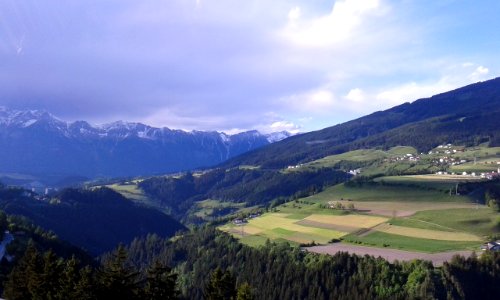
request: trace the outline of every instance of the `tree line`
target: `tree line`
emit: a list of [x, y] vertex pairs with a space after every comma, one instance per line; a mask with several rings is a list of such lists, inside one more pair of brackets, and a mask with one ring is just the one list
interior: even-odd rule
[[486, 252], [479, 257], [473, 256], [466, 258], [457, 256], [441, 267], [435, 267], [428, 261], [418, 261], [390, 263], [381, 258], [338, 253], [332, 256], [309, 253], [286, 243], [268, 243], [260, 248], [252, 248], [241, 244], [229, 235], [219, 231], [212, 227], [206, 226], [192, 231], [174, 240], [169, 240], [153, 235], [134, 240], [129, 246], [120, 246], [113, 252], [102, 257], [100, 263], [93, 266], [79, 263], [76, 258], [60, 258], [51, 251], [40, 252], [31, 244], [5, 281], [3, 297], [10, 300], [21, 299], [472, 299], [494, 299], [500, 293], [500, 253]]

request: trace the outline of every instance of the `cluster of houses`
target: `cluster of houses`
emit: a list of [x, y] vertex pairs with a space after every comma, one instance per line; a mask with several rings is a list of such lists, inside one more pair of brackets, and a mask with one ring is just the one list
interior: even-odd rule
[[360, 174], [361, 173], [361, 169], [359, 167], [358, 169], [350, 170], [349, 169], [348, 173], [355, 176]]
[[483, 173], [480, 174], [480, 177], [483, 178], [490, 180], [497, 179], [495, 178], [500, 178], [500, 167], [499, 169], [498, 167], [497, 172], [493, 172]]
[[300, 164], [296, 165], [291, 165], [286, 168], [288, 169], [295, 169], [299, 168], [303, 166], [303, 164]]
[[451, 165], [459, 165], [467, 162], [467, 160], [456, 158], [445, 156], [444, 157], [437, 159], [433, 160], [432, 163], [436, 165], [444, 164]]
[[233, 220], [233, 224], [239, 226], [246, 224], [249, 220], [260, 216], [262, 214], [258, 213], [253, 213], [244, 218], [237, 218]]
[[442, 171], [436, 172], [436, 175], [458, 175], [472, 177], [485, 179], [492, 180], [498, 178], [500, 178], [500, 167], [499, 169], [498, 167], [497, 172], [488, 172], [478, 173], [474, 172], [468, 173], [464, 171], [464, 172], [458, 174], [454, 173], [450, 173], [445, 171]]
[[420, 156], [416, 156], [408, 153], [409, 154], [402, 155], [404, 156], [393, 157], [383, 160], [385, 161], [393, 162], [404, 161], [410, 161], [417, 162], [421, 160]]
[[493, 251], [500, 251], [500, 240], [496, 240], [498, 241], [492, 241], [485, 244], [481, 246], [481, 250], [486, 251], [486, 250]]
[[446, 144], [448, 145], [439, 145], [435, 151], [430, 151], [429, 154], [437, 154], [441, 153], [448, 154], [463, 152], [466, 150], [462, 147], [455, 147], [451, 144]]

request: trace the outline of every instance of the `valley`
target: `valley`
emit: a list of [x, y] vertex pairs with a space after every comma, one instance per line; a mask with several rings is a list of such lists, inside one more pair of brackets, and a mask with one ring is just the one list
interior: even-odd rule
[[[400, 300], [409, 296], [445, 299], [446, 292], [454, 297], [479, 285], [463, 279], [461, 274], [475, 274], [485, 279], [480, 284], [486, 292], [495, 290], [496, 272], [500, 232], [500, 158], [497, 91], [500, 80], [495, 79], [396, 107], [318, 131], [296, 135], [259, 147], [245, 139], [241, 140], [245, 153], [232, 158], [224, 154], [204, 167], [197, 161], [196, 165], [167, 169], [175, 165], [142, 148], [164, 143], [171, 150], [164, 138], [173, 133], [166, 129], [161, 132], [138, 123], [115, 124], [108, 128], [93, 128], [88, 141], [105, 147], [112, 138], [115, 148], [109, 154], [127, 160], [116, 169], [110, 165], [117, 177], [67, 177], [65, 188], [41, 191], [22, 188], [24, 180], [36, 181], [38, 177], [25, 175], [6, 168], [0, 175], [9, 181], [0, 187], [0, 226], [12, 233], [13, 240], [5, 249], [5, 257], [14, 257], [13, 261], [1, 260], [0, 282], [4, 282], [6, 295], [15, 295], [17, 285], [29, 285], [31, 279], [22, 280], [20, 275], [34, 265], [45, 265], [44, 270], [55, 269], [49, 249], [55, 248], [63, 264], [58, 270], [77, 271], [84, 277], [75, 277], [94, 297], [105, 299], [117, 289], [107, 285], [102, 270], [112, 273], [116, 266], [142, 284], [122, 288], [136, 297], [149, 293], [150, 271], [172, 279], [169, 286], [185, 298], [202, 299], [212, 281], [220, 277], [233, 278], [232, 292], [248, 283], [257, 288], [251, 291], [263, 299], [313, 298], [318, 293], [337, 298], [346, 292], [353, 296], [361, 290], [365, 298], [387, 299], [394, 295]], [[34, 146], [47, 142], [35, 129], [68, 130], [84, 123], [66, 124], [45, 114], [39, 122], [29, 122], [24, 129], [14, 128], [17, 136], [28, 133], [40, 139]], [[203, 149], [189, 148], [211, 155], [205, 148], [229, 142], [219, 134], [199, 132], [188, 138], [192, 141], [200, 141]], [[100, 167], [92, 161], [80, 160], [76, 151], [71, 157], [89, 168]], [[115, 134], [101, 140], [95, 139], [102, 130], [109, 130]], [[77, 255], [84, 264], [75, 267], [70, 255]], [[62, 134], [55, 142], [68, 141], [68, 135]], [[260, 135], [249, 133], [242, 136], [263, 139]], [[172, 159], [183, 160], [184, 155], [173, 154]], [[73, 167], [62, 155], [60, 163]], [[449, 103], [461, 103], [449, 111]], [[91, 155], [107, 161], [108, 156]], [[140, 165], [145, 158], [150, 166]], [[435, 289], [424, 290], [431, 283]], [[324, 283], [319, 278], [332, 279]], [[78, 130], [71, 139], [83, 132]]]
[[[437, 253], [448, 253], [446, 257], [451, 258], [453, 253], [466, 253], [460, 251], [480, 251], [480, 246], [491, 238], [500, 235], [500, 216], [485, 200], [484, 189], [489, 187], [498, 188], [498, 181], [488, 180], [481, 171], [486, 163], [495, 166], [500, 159], [498, 148], [480, 147], [461, 147], [458, 153], [445, 153], [442, 145], [426, 153], [417, 154], [415, 148], [399, 146], [386, 151], [371, 149], [357, 150], [274, 171], [278, 173], [300, 175], [328, 168], [356, 173], [349, 181], [328, 186], [309, 195], [287, 198], [269, 205], [249, 205], [230, 197], [217, 200], [216, 192], [208, 199], [203, 197], [193, 201], [180, 219], [185, 221], [194, 220], [219, 224], [219, 229], [232, 235], [245, 244], [255, 247], [262, 247], [268, 239], [275, 242], [285, 242], [295, 246], [326, 245], [332, 242], [330, 252], [337, 247], [364, 247], [379, 248], [378, 253], [392, 253], [392, 249], [413, 252], [409, 257], [431, 257], [424, 253], [434, 253], [441, 264], [444, 258]], [[143, 179], [108, 186], [131, 200], [168, 212], [170, 208], [160, 204], [140, 188]], [[455, 167], [454, 160], [468, 166], [469, 173], [465, 175], [452, 172]], [[403, 173], [413, 174], [415, 169], [425, 172], [436, 172], [431, 174], [413, 175], [382, 175], [385, 173], [394, 174], [394, 170]], [[195, 182], [211, 176], [213, 170], [193, 174]], [[438, 161], [445, 155], [449, 157], [449, 161], [444, 163]], [[174, 175], [171, 180], [182, 180], [183, 176]], [[241, 169], [254, 172], [260, 167]]]
[[1, 0], [0, 13], [0, 300], [470, 300], [497, 300], [500, 295], [500, 43], [498, 36], [500, 1], [331, 0], [319, 1], [259, 0], [37, 1]]
[[[397, 147], [388, 151], [374, 150], [358, 150], [321, 159], [285, 170], [285, 172], [297, 172], [314, 169], [340, 166], [351, 173], [357, 166], [356, 176], [348, 182], [329, 187], [316, 194], [286, 202], [259, 216], [246, 220], [239, 219], [218, 228], [231, 234], [243, 243], [253, 246], [265, 245], [267, 239], [304, 247], [308, 250], [331, 253], [352, 249], [350, 253], [367, 254], [366, 247], [374, 248], [373, 252], [383, 256], [387, 252], [392, 259], [434, 258], [423, 253], [437, 253], [436, 261], [442, 264], [444, 257], [450, 260], [454, 253], [481, 251], [480, 246], [500, 233], [500, 216], [494, 207], [489, 207], [478, 186], [487, 186], [490, 182], [484, 173], [484, 160], [495, 167], [500, 160], [498, 148], [478, 147], [461, 149], [460, 154], [439, 153], [440, 146], [426, 154], [417, 155], [412, 147]], [[443, 154], [448, 155], [450, 161], [460, 161], [474, 157], [476, 161], [468, 165], [469, 174], [457, 174], [453, 172], [455, 164], [438, 162]], [[381, 174], [390, 165], [401, 172], [413, 173], [413, 169], [426, 170], [444, 170], [424, 175], [375, 176], [371, 174]], [[396, 255], [393, 249], [402, 250], [412, 255]], [[498, 189], [498, 181], [492, 184]], [[498, 176], [494, 169], [493, 176]]]

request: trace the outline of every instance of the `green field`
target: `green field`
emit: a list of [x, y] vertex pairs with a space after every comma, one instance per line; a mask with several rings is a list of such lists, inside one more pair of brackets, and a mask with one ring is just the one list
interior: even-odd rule
[[316, 195], [306, 198], [308, 201], [326, 203], [329, 201], [336, 200], [349, 199], [355, 201], [373, 201], [396, 202], [469, 202], [473, 200], [466, 196], [450, 196], [446, 193], [433, 190], [423, 189], [404, 185], [398, 186], [370, 185], [359, 186], [351, 187], [341, 184], [326, 189], [322, 192]]
[[300, 170], [306, 168], [312, 169], [316, 168], [329, 167], [337, 167], [340, 162], [349, 162], [369, 164], [370, 163], [381, 161], [387, 158], [392, 157], [403, 156], [407, 154], [417, 154], [416, 148], [404, 146], [399, 146], [390, 149], [386, 151], [375, 149], [363, 149], [346, 152], [341, 154], [328, 156], [302, 165], [299, 169], [291, 169], [294, 170]]
[[473, 178], [464, 176], [440, 175], [432, 174], [427, 175], [418, 175], [396, 176], [389, 176], [379, 177], [373, 180], [378, 183], [395, 184], [406, 186], [410, 186], [419, 187], [423, 189], [434, 189], [445, 192], [449, 191], [450, 189], [454, 190], [456, 185], [457, 184], [461, 184], [469, 182], [477, 182], [483, 179], [477, 178]]
[[389, 223], [385, 223], [380, 225], [373, 228], [373, 230], [390, 234], [406, 236], [407, 237], [419, 238], [436, 240], [447, 241], [457, 241], [462, 242], [466, 241], [471, 242], [478, 242], [482, 239], [478, 236], [470, 233], [455, 231], [447, 231], [432, 229], [426, 229], [410, 227], [396, 225]]
[[484, 236], [500, 233], [500, 214], [486, 207], [487, 208], [471, 209], [460, 209], [438, 210], [421, 211], [412, 216], [411, 219], [429, 222], [453, 229], [457, 231], [472, 233], [477, 235]]
[[407, 227], [412, 228], [416, 228], [432, 230], [447, 231], [452, 232], [456, 232], [456, 230], [452, 228], [434, 223], [435, 222], [430, 222], [412, 218], [410, 217], [406, 217], [408, 218], [394, 218], [389, 221], [390, 224], [394, 225]]
[[374, 232], [362, 237], [354, 235], [345, 236], [343, 241], [350, 243], [385, 248], [383, 247], [412, 251], [416, 251], [432, 253], [456, 250], [470, 249], [471, 250], [477, 250], [481, 243], [479, 242], [466, 242], [446, 241], [408, 237], [400, 235], [384, 233], [385, 232]]
[[473, 162], [469, 162], [464, 164], [452, 166], [450, 167], [450, 171], [452, 172], [459, 173], [466, 172], [470, 174], [472, 172], [480, 173], [485, 172], [496, 172], [500, 167], [500, 165], [496, 164], [496, 162], [492, 163], [491, 163], [490, 159], [482, 162], [480, 161], [475, 164]]

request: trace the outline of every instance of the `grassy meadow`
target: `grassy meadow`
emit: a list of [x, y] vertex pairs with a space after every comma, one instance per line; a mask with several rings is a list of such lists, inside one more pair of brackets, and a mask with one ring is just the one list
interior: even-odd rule
[[403, 250], [431, 253], [459, 250], [477, 250], [481, 242], [473, 241], [455, 241], [441, 240], [418, 238], [381, 232], [377, 231], [362, 237], [354, 235], [345, 236], [344, 241], [355, 244], [384, 248], [391, 248]]

